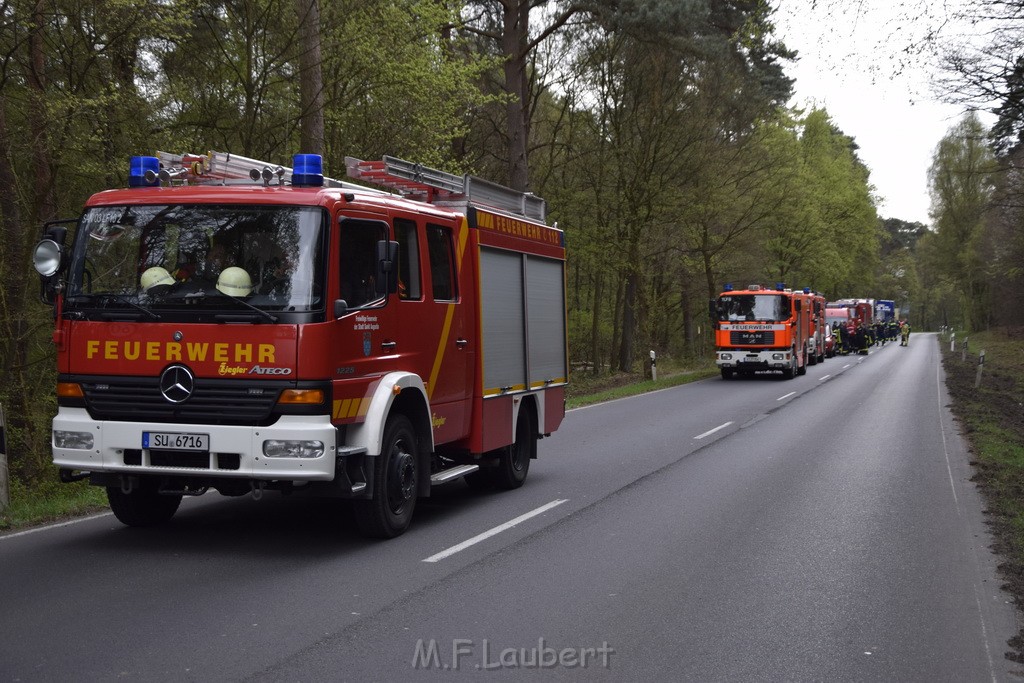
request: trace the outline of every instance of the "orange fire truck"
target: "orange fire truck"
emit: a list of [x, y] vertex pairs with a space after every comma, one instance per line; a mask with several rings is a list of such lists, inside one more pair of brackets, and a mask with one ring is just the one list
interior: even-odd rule
[[826, 361], [826, 334], [825, 329], [828, 324], [826, 320], [826, 300], [824, 296], [814, 292], [809, 288], [804, 287], [803, 292], [807, 297], [809, 304], [810, 333], [808, 343], [808, 358], [811, 365]]
[[540, 439], [556, 430], [563, 419], [567, 364], [563, 233], [547, 224], [544, 200], [469, 176], [457, 176], [386, 156], [383, 161], [346, 160], [348, 176], [377, 187], [323, 177], [319, 155], [295, 155], [293, 169], [213, 151], [206, 155], [133, 157], [128, 188], [102, 192], [90, 198], [69, 242], [67, 226], [49, 223], [34, 256], [45, 300], [55, 306], [59, 409], [52, 426], [53, 458], [65, 482], [83, 479], [106, 488], [112, 511], [125, 525], [148, 526], [171, 519], [183, 498], [215, 489], [225, 496], [262, 495], [265, 490], [351, 498], [360, 532], [385, 539], [402, 533], [409, 525], [418, 497], [428, 496], [433, 486], [465, 477], [471, 485], [514, 489], [523, 484]]
[[781, 370], [786, 379], [805, 374], [809, 358], [812, 330], [811, 317], [814, 301], [813, 295], [789, 290], [780, 284], [774, 291], [752, 284], [745, 290], [735, 290], [727, 284], [725, 290], [711, 304], [711, 317], [714, 329], [716, 352], [716, 362], [724, 379], [730, 379], [737, 373], [749, 375], [758, 370]]

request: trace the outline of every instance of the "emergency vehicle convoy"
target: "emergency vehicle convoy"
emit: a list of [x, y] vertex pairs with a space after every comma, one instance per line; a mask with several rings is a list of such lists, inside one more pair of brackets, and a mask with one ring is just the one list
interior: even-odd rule
[[809, 292], [794, 292], [779, 284], [775, 290], [768, 290], [758, 285], [749, 285], [746, 290], [735, 290], [729, 284], [711, 305], [716, 351], [716, 362], [724, 379], [730, 379], [736, 373], [749, 375], [761, 370], [781, 370], [786, 379], [805, 374], [812, 357], [816, 360], [824, 354], [824, 343], [814, 341], [815, 325], [823, 325], [824, 298]]
[[456, 176], [386, 156], [383, 161], [346, 160], [348, 176], [388, 190], [325, 178], [317, 155], [295, 155], [293, 170], [223, 153], [132, 158], [128, 188], [98, 193], [88, 200], [70, 241], [64, 225], [48, 224], [34, 257], [46, 301], [55, 306], [59, 409], [52, 425], [53, 458], [65, 482], [83, 479], [106, 488], [113, 513], [126, 525], [147, 526], [170, 520], [184, 497], [215, 489], [225, 496], [304, 492], [352, 499], [360, 532], [374, 537], [394, 537], [408, 528], [418, 497], [430, 495], [431, 486], [466, 477], [470, 484], [510, 489], [523, 485], [540, 438], [556, 430], [563, 419], [567, 364], [563, 233], [547, 224], [544, 200], [469, 176]]

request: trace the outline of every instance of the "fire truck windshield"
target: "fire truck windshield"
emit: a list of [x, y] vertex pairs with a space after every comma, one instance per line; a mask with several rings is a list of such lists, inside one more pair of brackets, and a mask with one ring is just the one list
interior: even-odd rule
[[144, 308], [150, 311], [191, 310], [240, 310], [238, 298], [249, 306], [268, 311], [309, 311], [322, 308], [324, 231], [325, 214], [318, 208], [302, 207], [227, 205], [121, 205], [89, 208], [83, 216], [76, 238], [68, 284], [68, 305], [73, 308]]
[[716, 308], [719, 322], [759, 321], [768, 322], [778, 322], [787, 320], [790, 316], [790, 305], [789, 298], [780, 294], [736, 294], [720, 296]]

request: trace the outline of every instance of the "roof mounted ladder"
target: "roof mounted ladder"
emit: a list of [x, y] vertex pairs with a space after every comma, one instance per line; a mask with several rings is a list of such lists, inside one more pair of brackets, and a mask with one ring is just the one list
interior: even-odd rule
[[546, 222], [546, 202], [541, 198], [528, 192], [523, 192], [470, 175], [460, 176], [389, 156], [384, 156], [382, 161], [366, 161], [350, 157], [345, 158], [347, 176], [393, 189], [406, 197], [430, 203], [469, 202], [543, 222]]
[[[166, 177], [162, 175], [161, 180], [169, 183], [173, 181], [184, 182], [204, 182], [218, 184], [250, 184], [261, 182], [265, 185], [277, 184], [282, 185], [291, 184], [292, 168], [279, 165], [226, 152], [211, 151], [206, 154], [177, 154], [157, 151], [157, 156], [162, 166], [161, 175], [166, 171]], [[365, 190], [364, 186], [334, 179], [324, 176], [324, 187]]]

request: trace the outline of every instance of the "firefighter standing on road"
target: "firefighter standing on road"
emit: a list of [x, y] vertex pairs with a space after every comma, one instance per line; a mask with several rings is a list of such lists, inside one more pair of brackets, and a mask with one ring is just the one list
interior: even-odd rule
[[909, 322], [904, 321], [901, 327], [901, 346], [909, 346], [909, 338], [911, 330]]

